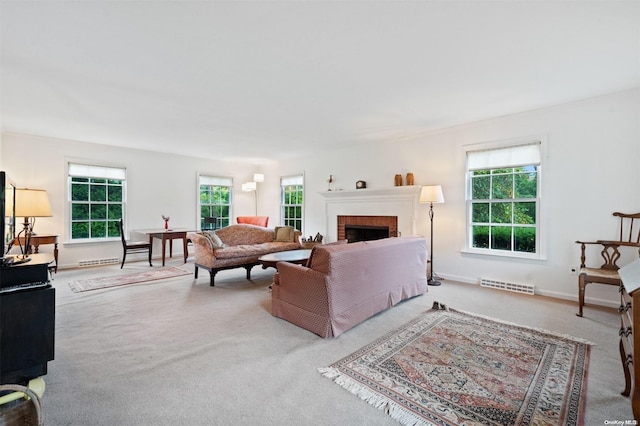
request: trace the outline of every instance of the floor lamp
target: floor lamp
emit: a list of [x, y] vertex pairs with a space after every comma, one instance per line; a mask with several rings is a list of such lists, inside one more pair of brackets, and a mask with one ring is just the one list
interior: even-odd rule
[[429, 261], [431, 265], [429, 270], [428, 285], [435, 286], [441, 285], [441, 282], [434, 279], [433, 276], [433, 221], [434, 214], [433, 209], [433, 203], [444, 203], [444, 199], [441, 185], [434, 185], [430, 186], [422, 186], [419, 201], [421, 203], [429, 203], [430, 233], [430, 259]]
[[257, 186], [255, 181], [250, 181], [252, 182], [247, 182], [242, 184], [242, 191], [247, 192], [254, 192], [254, 202], [256, 214], [257, 217]]
[[249, 192], [254, 192], [255, 215], [258, 216], [258, 208], [257, 185], [258, 182], [264, 182], [264, 174], [259, 173], [255, 173], [253, 177], [253, 181], [242, 184], [242, 191]]

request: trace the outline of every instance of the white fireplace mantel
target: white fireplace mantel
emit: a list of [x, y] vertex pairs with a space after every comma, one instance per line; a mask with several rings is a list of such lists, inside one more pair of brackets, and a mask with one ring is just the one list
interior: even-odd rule
[[325, 199], [326, 229], [327, 242], [337, 241], [337, 216], [342, 215], [367, 215], [398, 216], [398, 230], [401, 235], [412, 235], [416, 233], [416, 221], [419, 195], [421, 186], [417, 185], [382, 188], [376, 188], [341, 191], [324, 191], [319, 193]]
[[323, 191], [319, 194], [324, 197], [327, 202], [337, 202], [351, 200], [386, 199], [409, 199], [417, 201], [421, 187], [420, 185], [413, 185], [409, 186], [402, 186], [383, 188], [377, 188], [350, 190]]

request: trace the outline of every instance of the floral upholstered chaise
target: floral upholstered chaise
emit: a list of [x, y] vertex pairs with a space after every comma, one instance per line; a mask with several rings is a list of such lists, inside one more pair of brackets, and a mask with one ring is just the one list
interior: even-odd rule
[[198, 279], [198, 269], [202, 268], [210, 272], [210, 285], [214, 287], [214, 278], [217, 272], [221, 270], [243, 267], [247, 272], [246, 277], [250, 279], [251, 268], [259, 263], [258, 258], [266, 254], [302, 248], [299, 242], [300, 232], [289, 226], [276, 227], [271, 229], [249, 224], [236, 224], [213, 231], [191, 232], [186, 235], [193, 242], [195, 253], [195, 268], [194, 277]]

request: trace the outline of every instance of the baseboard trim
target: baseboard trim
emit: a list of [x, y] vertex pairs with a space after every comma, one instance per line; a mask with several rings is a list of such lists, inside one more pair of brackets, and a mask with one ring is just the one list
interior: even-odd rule
[[[575, 302], [577, 308], [577, 294], [571, 294], [560, 292], [543, 290], [539, 290], [536, 286], [535, 295], [537, 295]], [[585, 297], [585, 303], [600, 306], [612, 308], [619, 308], [619, 300], [605, 299], [590, 297]], [[480, 278], [475, 279], [470, 277], [444, 274], [436, 274], [444, 280], [449, 280], [462, 283], [476, 285], [480, 286]]]

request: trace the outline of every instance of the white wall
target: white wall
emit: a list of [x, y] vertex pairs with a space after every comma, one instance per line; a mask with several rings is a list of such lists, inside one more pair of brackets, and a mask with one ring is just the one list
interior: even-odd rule
[[[255, 215], [254, 193], [241, 192], [241, 184], [252, 179], [254, 171], [262, 170], [277, 187], [279, 183], [272, 164], [258, 166], [114, 147], [96, 144], [9, 133], [3, 134], [0, 164], [18, 187], [47, 189], [54, 217], [37, 219], [35, 231], [41, 234], [58, 234], [60, 238], [59, 267], [76, 267], [79, 261], [119, 257], [122, 253], [121, 243], [117, 242], [87, 243], [69, 243], [67, 237], [68, 229], [65, 212], [67, 208], [67, 177], [66, 164], [68, 160], [85, 161], [91, 164], [102, 164], [124, 166], [127, 170], [127, 203], [125, 217], [128, 230], [163, 227], [162, 215], [169, 215], [171, 227], [197, 229], [197, 173], [234, 177], [234, 200], [233, 221], [237, 215]], [[260, 212], [278, 218], [278, 206], [265, 206], [259, 201]], [[181, 254], [181, 244], [174, 244], [174, 256]], [[154, 246], [154, 255], [160, 255], [160, 245], [157, 241]], [[42, 252], [51, 251], [52, 247], [42, 246]], [[137, 239], [142, 235], [135, 233], [130, 236]]]
[[[254, 215], [254, 194], [240, 191], [241, 184], [251, 179], [255, 171], [265, 173], [265, 182], [258, 185], [258, 214], [270, 216], [270, 226], [280, 223], [279, 200], [279, 176], [305, 173], [305, 235], [326, 232], [325, 203], [319, 192], [326, 190], [329, 174], [334, 176], [334, 188], [354, 189], [356, 180], [366, 180], [369, 188], [392, 187], [394, 175], [414, 172], [417, 184], [442, 184], [446, 203], [435, 206], [434, 264], [436, 273], [443, 277], [475, 283], [482, 277], [535, 285], [537, 293], [576, 300], [578, 278], [569, 274], [569, 268], [579, 263], [579, 248], [574, 240], [606, 238], [614, 236], [616, 223], [611, 212], [640, 212], [640, 91], [636, 90], [455, 127], [405, 140], [372, 143], [272, 164], [255, 165], [225, 162], [9, 133], [3, 135], [0, 165], [19, 186], [47, 189], [51, 200], [54, 217], [38, 219], [35, 232], [65, 235], [66, 181], [65, 159], [82, 159], [126, 166], [128, 171], [128, 206], [126, 218], [130, 229], [162, 226], [161, 214], [169, 214], [173, 227], [196, 227], [196, 172], [233, 176], [235, 185], [234, 215]], [[543, 224], [546, 237], [547, 259], [536, 261], [463, 254], [465, 219], [464, 145], [525, 137], [531, 135], [545, 137], [542, 182]], [[63, 241], [60, 248], [60, 266], [75, 266], [79, 260], [121, 256], [120, 243], [71, 244]], [[593, 284], [588, 288], [586, 301], [616, 306], [617, 288]], [[426, 206], [421, 206], [416, 228], [418, 233], [429, 236], [429, 223]]]
[[[443, 277], [477, 284], [482, 277], [535, 285], [536, 293], [575, 300], [577, 296], [577, 277], [569, 274], [570, 267], [579, 265], [579, 248], [574, 242], [578, 239], [614, 238], [617, 223], [611, 215], [613, 211], [640, 212], [640, 91], [636, 90], [455, 127], [406, 140], [364, 145], [282, 163], [279, 172], [284, 175], [304, 171], [306, 180], [305, 234], [326, 231], [324, 199], [317, 193], [327, 189], [326, 179], [332, 174], [337, 188], [354, 189], [356, 180], [366, 180], [369, 188], [393, 187], [394, 174], [414, 172], [416, 184], [443, 184], [446, 203], [435, 206], [434, 233], [434, 272]], [[546, 260], [523, 260], [463, 254], [465, 223], [465, 166], [464, 145], [500, 140], [518, 139], [532, 135], [544, 137], [544, 156], [542, 168], [542, 222], [546, 246]], [[617, 288], [593, 284], [587, 289], [587, 302], [602, 303], [617, 306]], [[416, 227], [419, 233], [429, 237], [429, 223], [426, 205]]]

